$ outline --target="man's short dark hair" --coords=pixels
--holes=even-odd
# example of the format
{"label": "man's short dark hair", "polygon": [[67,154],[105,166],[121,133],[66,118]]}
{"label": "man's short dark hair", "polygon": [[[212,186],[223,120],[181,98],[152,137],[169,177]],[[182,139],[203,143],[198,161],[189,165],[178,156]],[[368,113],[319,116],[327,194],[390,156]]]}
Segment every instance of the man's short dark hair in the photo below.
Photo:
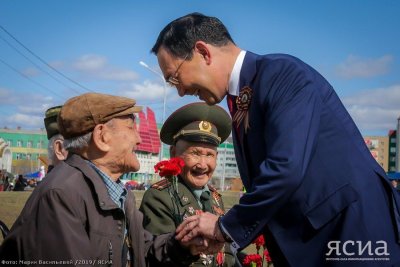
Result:
{"label": "man's short dark hair", "polygon": [[151,50],[152,53],[157,54],[161,46],[163,46],[173,55],[177,57],[183,58],[189,55],[188,58],[191,59],[191,51],[197,41],[203,41],[215,46],[223,46],[229,43],[229,42],[234,43],[227,29],[218,18],[206,16],[200,13],[191,13],[175,20],[169,23],[160,33],[155,44]]}

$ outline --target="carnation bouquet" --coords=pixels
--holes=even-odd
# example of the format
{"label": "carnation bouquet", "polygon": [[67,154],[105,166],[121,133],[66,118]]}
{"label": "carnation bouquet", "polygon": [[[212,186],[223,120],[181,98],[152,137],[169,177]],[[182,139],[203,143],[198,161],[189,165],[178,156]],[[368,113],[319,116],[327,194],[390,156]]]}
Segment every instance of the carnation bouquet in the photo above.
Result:
{"label": "carnation bouquet", "polygon": [[[264,266],[264,259],[266,263],[266,266],[272,266],[272,261],[268,251],[265,246],[265,242],[264,237],[263,235],[259,235],[252,243],[253,246],[255,244],[257,253],[255,254],[249,254],[244,257],[242,261],[243,267],[260,267]],[[263,249],[262,254],[261,252],[261,248]]]}

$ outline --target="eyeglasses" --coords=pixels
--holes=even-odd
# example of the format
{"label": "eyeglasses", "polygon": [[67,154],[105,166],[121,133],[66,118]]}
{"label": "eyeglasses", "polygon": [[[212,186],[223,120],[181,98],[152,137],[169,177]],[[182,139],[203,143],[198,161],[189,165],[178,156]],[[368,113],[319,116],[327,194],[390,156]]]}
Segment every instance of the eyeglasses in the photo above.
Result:
{"label": "eyeglasses", "polygon": [[178,77],[178,72],[181,67],[185,61],[186,61],[190,54],[190,51],[184,58],[183,60],[178,66],[176,70],[173,75],[168,77],[166,80],[166,81],[171,87],[175,87],[179,85],[180,83],[180,82],[177,77]]}

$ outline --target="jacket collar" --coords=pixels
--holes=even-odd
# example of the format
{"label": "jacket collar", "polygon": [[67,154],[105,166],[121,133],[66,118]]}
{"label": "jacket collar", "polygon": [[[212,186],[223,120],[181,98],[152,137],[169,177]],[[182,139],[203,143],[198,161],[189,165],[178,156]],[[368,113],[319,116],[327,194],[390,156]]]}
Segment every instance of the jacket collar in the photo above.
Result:
{"label": "jacket collar", "polygon": [[69,165],[76,168],[81,171],[86,178],[91,182],[94,188],[95,192],[96,199],[100,208],[104,210],[109,210],[119,208],[112,200],[109,195],[106,187],[102,179],[98,173],[80,156],[76,154],[70,154],[70,155],[65,162]]}

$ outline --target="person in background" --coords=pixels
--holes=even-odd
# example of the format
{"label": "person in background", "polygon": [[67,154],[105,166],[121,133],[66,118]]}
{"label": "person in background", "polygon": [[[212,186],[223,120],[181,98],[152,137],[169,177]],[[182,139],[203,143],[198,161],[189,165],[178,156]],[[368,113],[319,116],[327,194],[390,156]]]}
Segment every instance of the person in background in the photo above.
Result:
{"label": "person in background", "polygon": [[10,189],[11,187],[9,179],[9,177],[7,174],[4,176],[3,191],[11,191]]}
{"label": "person in background", "polygon": [[63,145],[64,137],[60,133],[58,127],[57,121],[58,115],[62,107],[63,106],[56,106],[50,108],[46,110],[45,115],[44,122],[48,140],[48,155],[49,163],[48,167],[47,172],[50,172],[54,166],[58,164],[61,161],[65,160],[68,156],[68,152],[64,149]]}
{"label": "person in background", "polygon": [[0,247],[0,259],[5,260],[39,262],[55,261],[59,264],[117,266],[147,266],[151,263],[156,266],[182,266],[198,258],[198,251],[206,249],[206,244],[202,238],[188,242],[177,241],[172,233],[156,236],[143,229],[141,212],[136,208],[135,198],[131,191],[126,190],[119,178],[123,173],[139,171],[140,165],[135,152],[141,140],[135,124],[135,113],[141,110],[134,99],[97,93],[87,93],[69,99],[60,110],[57,127],[64,138],[64,147],[69,153],[68,158],[58,163],[31,195],[20,215]]}
{"label": "person in background", "polygon": [[[163,179],[153,185],[144,194],[140,208],[144,216],[143,224],[146,229],[157,235],[175,231],[177,226],[188,217],[201,212],[208,212],[221,216],[225,213],[224,206],[221,196],[218,191],[209,184],[217,164],[218,147],[229,135],[231,131],[231,119],[228,113],[222,108],[218,106],[209,106],[204,103],[193,103],[182,107],[171,114],[162,127],[160,134],[161,140],[166,144],[170,145],[170,154],[172,158],[179,157],[184,161],[183,172],[177,177],[177,184],[167,179]],[[235,259],[228,245],[217,254],[201,254],[199,260],[189,266],[235,266]]]}
{"label": "person in background", "polygon": [[[174,20],[162,29],[151,51],[156,54],[160,68],[167,82],[176,87],[180,96],[195,95],[210,105],[220,103],[225,97],[233,119],[232,128],[236,158],[246,192],[234,206],[222,217],[209,213],[191,216],[177,228],[177,240],[187,240],[195,236],[231,242],[234,249],[242,249],[251,243],[258,235],[263,234],[275,267],[288,266],[304,267],[317,266],[392,266],[400,264],[400,198],[389,182],[384,171],[371,155],[357,127],[332,87],[317,71],[294,56],[282,54],[259,55],[242,49],[235,44],[227,29],[219,19],[198,13],[192,13]],[[358,244],[363,247],[372,244],[374,252],[371,262],[359,259],[372,257],[367,250],[358,250]],[[340,261],[340,257],[350,245],[352,250],[346,257],[347,261]]]}
{"label": "person in background", "polygon": [[14,188],[13,191],[24,191],[26,186],[28,185],[28,183],[26,179],[24,178],[22,174],[19,174],[16,179],[15,182]]}

